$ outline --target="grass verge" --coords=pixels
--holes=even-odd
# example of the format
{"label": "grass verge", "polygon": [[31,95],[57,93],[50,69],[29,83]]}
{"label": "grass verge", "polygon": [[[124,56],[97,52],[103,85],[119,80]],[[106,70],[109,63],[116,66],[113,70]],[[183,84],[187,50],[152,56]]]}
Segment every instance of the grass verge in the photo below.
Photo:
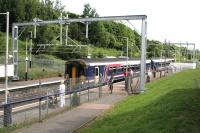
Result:
{"label": "grass verge", "polygon": [[128,133],[187,133],[199,133],[200,129],[200,92],[199,86],[200,80],[200,68],[195,70],[188,70],[162,79],[157,81],[147,84],[148,91],[139,95],[129,97],[125,99],[119,103],[112,109],[108,111],[105,115],[99,118],[92,124],[89,127],[81,129],[80,132],[108,133],[115,132],[119,133],[123,132]]}

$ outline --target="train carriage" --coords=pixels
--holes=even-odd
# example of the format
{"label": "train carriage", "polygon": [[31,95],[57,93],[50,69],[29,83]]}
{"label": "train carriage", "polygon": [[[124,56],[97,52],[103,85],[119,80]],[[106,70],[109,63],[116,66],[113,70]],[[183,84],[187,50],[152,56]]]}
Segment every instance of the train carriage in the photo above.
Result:
{"label": "train carriage", "polygon": [[160,59],[162,58],[153,58],[155,59],[151,59],[151,69],[155,71],[156,71],[164,70],[166,66],[167,67],[171,64],[169,63],[176,61],[172,58],[168,58],[162,59],[164,58]]}
{"label": "train carriage", "polygon": [[[135,73],[138,73],[140,69],[140,60],[138,59],[129,59],[127,63],[126,58],[103,58],[101,59],[81,59],[69,60],[67,63],[66,61],[65,72],[66,77],[70,78],[84,81],[85,80],[93,80],[98,81],[100,77],[101,78],[106,82],[109,80],[111,74],[112,74],[115,80],[123,80],[125,76],[125,73],[127,69],[132,69]],[[146,67],[148,71],[151,67],[151,60],[146,60]],[[128,68],[127,67],[128,64]]]}

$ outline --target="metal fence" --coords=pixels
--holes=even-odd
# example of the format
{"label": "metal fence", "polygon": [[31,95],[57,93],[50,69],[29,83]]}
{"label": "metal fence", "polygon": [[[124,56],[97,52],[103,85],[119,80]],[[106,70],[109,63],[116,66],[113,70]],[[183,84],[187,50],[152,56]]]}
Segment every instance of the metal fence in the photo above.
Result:
{"label": "metal fence", "polygon": [[[28,75],[28,79],[35,79],[47,77],[47,75],[52,77],[57,76],[63,76],[65,68],[65,62],[60,60],[42,59],[33,57],[30,66],[30,62],[28,60],[28,66],[27,66],[26,65],[25,59],[21,57],[19,60],[19,62],[18,75],[20,79],[25,79],[26,66],[27,68],[29,70],[27,71]],[[31,68],[29,67],[31,66]]]}
{"label": "metal fence", "polygon": [[[28,93],[28,91],[24,92],[24,95],[19,96],[19,97],[10,95],[8,100],[8,104],[4,104],[0,106],[0,127],[8,126],[18,124],[25,124],[35,122],[40,122],[44,119],[51,116],[59,113],[66,110],[69,110],[83,103],[90,101],[95,100],[103,96],[111,94],[106,82],[101,79],[103,78],[98,79],[92,78],[88,78],[91,80],[81,79],[70,79],[65,81],[65,93],[61,92],[59,88],[60,85],[58,84],[50,86],[39,86],[38,91],[33,91],[36,93]],[[129,77],[125,83],[125,89],[129,94],[132,92],[137,91],[139,78],[139,74],[137,74],[131,78]],[[146,74],[146,79],[149,75],[150,80],[163,77],[173,73],[172,68],[169,68],[158,71],[153,71],[150,75]],[[61,108],[62,95],[64,94],[65,105]]]}
{"label": "metal fence", "polygon": [[[86,102],[90,101],[95,100],[103,96],[111,94],[110,93],[105,82],[95,81],[95,79],[91,80],[80,81],[80,79],[69,79],[69,80],[65,82],[65,84],[66,88],[64,93],[60,93],[59,85],[55,87],[56,86],[52,87],[50,86],[43,89],[41,86],[40,90],[40,92],[34,95],[27,94],[27,96],[21,97],[9,97],[8,101],[10,101],[6,104],[4,104],[0,106],[0,127],[8,126],[18,124],[25,124],[38,121],[39,122],[46,118],[66,110],[72,109],[74,107]],[[62,108],[61,106],[61,95],[65,94],[65,104]]]}

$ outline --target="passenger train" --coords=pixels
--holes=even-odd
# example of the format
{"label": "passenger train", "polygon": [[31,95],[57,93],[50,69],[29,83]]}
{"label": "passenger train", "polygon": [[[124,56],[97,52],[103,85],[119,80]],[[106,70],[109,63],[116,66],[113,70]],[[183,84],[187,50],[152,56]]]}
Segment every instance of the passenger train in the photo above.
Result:
{"label": "passenger train", "polygon": [[[99,78],[102,78],[104,82],[108,81],[112,73],[114,80],[122,80],[125,78],[126,74],[126,69],[130,69],[135,73],[138,73],[140,70],[140,60],[138,59],[128,59],[128,63],[126,60],[126,58],[108,58],[96,59],[92,59],[86,58],[88,59],[76,59],[67,61],[65,65],[65,78],[68,77],[68,78],[77,79],[79,78],[87,80],[93,80],[91,79],[99,80]],[[171,59],[168,58],[164,59],[147,59],[146,62],[146,70],[149,71],[153,71],[151,70],[158,71],[169,65],[172,62],[174,62],[174,59]]]}

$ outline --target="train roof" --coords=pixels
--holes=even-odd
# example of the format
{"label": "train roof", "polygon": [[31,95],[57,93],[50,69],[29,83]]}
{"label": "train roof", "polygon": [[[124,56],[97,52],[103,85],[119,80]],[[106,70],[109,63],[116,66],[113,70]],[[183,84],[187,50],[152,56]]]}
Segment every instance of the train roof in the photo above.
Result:
{"label": "train roof", "polygon": [[[87,58],[83,59],[73,59],[68,61],[68,63],[78,63],[88,66],[92,66],[107,65],[111,65],[115,64],[126,65],[127,61],[126,63],[126,58]],[[154,58],[152,59],[148,59],[147,58],[146,63],[150,63],[151,61],[151,60],[155,62],[171,62],[175,60],[172,58],[165,58],[167,59],[161,58]],[[138,58],[131,58],[133,59],[128,59],[128,65],[139,65],[140,63],[140,59]]]}
{"label": "train roof", "polygon": [[[69,62],[78,62],[82,64],[85,64],[87,66],[91,66],[104,65],[108,65],[117,64],[126,65],[126,58],[99,58],[95,59],[88,58],[84,59],[79,59],[69,60]],[[140,59],[128,59],[128,65],[136,65],[140,64]],[[147,58],[146,63],[150,63],[152,61],[148,59]]]}
{"label": "train roof", "polygon": [[176,60],[172,58],[171,58],[153,58],[152,61],[157,62],[171,62]]}

